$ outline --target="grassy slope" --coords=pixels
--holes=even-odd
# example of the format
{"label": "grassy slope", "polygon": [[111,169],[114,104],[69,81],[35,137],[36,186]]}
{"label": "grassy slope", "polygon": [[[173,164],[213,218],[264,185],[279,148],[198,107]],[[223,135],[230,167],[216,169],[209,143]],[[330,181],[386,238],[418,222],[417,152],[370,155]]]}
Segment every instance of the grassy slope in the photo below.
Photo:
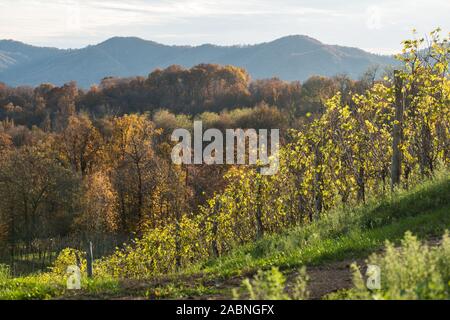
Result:
{"label": "grassy slope", "polygon": [[[450,180],[448,174],[444,174],[434,180],[425,182],[410,191],[402,191],[394,196],[371,201],[365,205],[354,208],[341,208],[329,212],[320,220],[308,226],[297,227],[278,235],[267,236],[259,241],[236,249],[228,255],[202,263],[171,277],[170,285],[177,284],[179,290],[171,288],[165,296],[170,298],[194,295],[195,288],[201,288],[198,293],[200,297],[204,291],[207,295],[215,291],[214,284],[244,275],[249,275],[260,269],[276,266],[287,272],[294,270],[303,265],[309,266],[347,259],[365,258],[371,253],[382,248],[386,240],[393,242],[399,241],[409,229],[421,239],[441,237],[445,230],[450,228]],[[193,275],[200,275],[193,287],[186,287],[186,282],[191,280]],[[220,293],[225,297],[230,295],[229,291]],[[158,289],[163,291],[167,284]]]}
{"label": "grassy slope", "polygon": [[404,233],[409,230],[423,238],[441,236],[446,229],[450,228],[450,180],[447,174],[438,178],[434,181],[425,182],[413,190],[401,192],[393,197],[381,199],[356,208],[340,209],[328,212],[320,221],[305,227],[298,227],[279,235],[269,236],[255,243],[241,247],[226,256],[216,259],[195,267],[191,271],[198,271],[216,276],[226,277],[243,273],[257,269],[277,266],[283,269],[291,269],[303,265],[318,264],[342,259],[363,257],[381,247],[386,240],[396,241],[403,237]]}
{"label": "grassy slope", "polygon": [[[382,247],[386,240],[399,241],[408,229],[423,239],[440,237],[446,229],[450,229],[450,178],[448,173],[441,175],[433,181],[424,182],[413,190],[400,192],[394,196],[371,201],[365,205],[358,207],[337,209],[329,212],[318,221],[308,226],[297,227],[278,235],[270,235],[256,242],[237,248],[228,255],[195,265],[179,273],[145,281],[123,281],[119,284],[99,281],[99,285],[92,285],[89,290],[76,294],[75,297],[88,298],[130,297],[169,298],[196,297],[211,296],[230,297],[230,287],[239,285],[242,275],[250,275],[257,270],[276,266],[288,273],[303,265],[319,265],[334,261],[363,258]],[[63,295],[67,297],[68,293],[61,289],[57,290],[45,290],[46,297]],[[18,288],[15,297],[28,297]],[[229,283],[225,286],[217,286],[218,283]],[[0,298],[2,298],[2,291],[0,287]],[[44,296],[37,294],[38,298]]]}

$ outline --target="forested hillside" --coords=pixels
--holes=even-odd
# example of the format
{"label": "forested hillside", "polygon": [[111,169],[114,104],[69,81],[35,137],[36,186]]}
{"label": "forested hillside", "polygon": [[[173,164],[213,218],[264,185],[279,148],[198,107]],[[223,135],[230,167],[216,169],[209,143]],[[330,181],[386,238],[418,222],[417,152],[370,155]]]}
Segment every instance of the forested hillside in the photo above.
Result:
{"label": "forested hillside", "polygon": [[113,78],[104,80],[100,86],[84,91],[72,83],[59,87],[43,84],[35,88],[1,86],[0,91],[0,105],[2,160],[3,213],[6,243],[27,242],[29,247],[34,239],[57,237],[82,239],[87,236],[108,235],[123,240],[160,215],[168,219],[177,211],[193,212],[227,184],[223,175],[230,169],[226,166],[193,166],[179,168],[170,164],[170,135],[175,128],[187,128],[191,130],[194,118],[203,121],[204,129],[213,128],[225,129],[232,128],[281,129],[281,139],[286,142],[295,138],[287,129],[303,127],[325,110],[325,101],[340,91],[342,103],[351,103],[351,92],[362,94],[375,83],[374,72],[368,71],[363,79],[355,81],[343,76],[331,78],[313,77],[304,82],[285,82],[278,79],[251,81],[245,70],[230,66],[200,65],[190,69],[175,67],[155,71],[146,78],[127,79]]}
{"label": "forested hillside", "polygon": [[265,43],[245,46],[219,46],[208,44],[194,47],[190,46],[169,46],[133,37],[125,38],[115,37],[98,44],[79,49],[62,50],[36,47],[9,40],[0,41],[0,80],[12,86],[31,85],[35,86],[44,83],[52,83],[59,86],[70,81],[75,81],[84,89],[99,83],[105,77],[122,77],[143,76],[152,70],[177,65],[187,68],[203,63],[232,65],[246,69],[253,79],[271,78],[275,76],[287,81],[303,81],[314,75],[329,76],[345,73],[354,78],[359,78],[370,66],[378,66],[382,69],[396,63],[392,57],[373,54],[354,48],[323,44],[319,41],[306,36],[289,36]]}

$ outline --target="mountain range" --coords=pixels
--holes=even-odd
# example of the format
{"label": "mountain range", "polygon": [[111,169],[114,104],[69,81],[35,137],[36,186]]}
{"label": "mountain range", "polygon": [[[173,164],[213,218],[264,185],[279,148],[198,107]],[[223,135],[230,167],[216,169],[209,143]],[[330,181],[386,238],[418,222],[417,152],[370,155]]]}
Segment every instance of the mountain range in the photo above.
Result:
{"label": "mountain range", "polygon": [[298,35],[284,37],[273,41],[259,44],[242,46],[220,46],[209,44],[197,46],[170,46],[134,37],[114,37],[96,45],[92,45],[79,49],[61,49],[45,47],[38,47],[11,40],[0,40],[0,81],[12,86],[30,85],[34,86],[43,83],[51,83],[61,85],[70,81],[75,81],[82,87],[86,88],[101,81],[104,77],[111,76],[122,77],[145,76],[156,68],[164,68],[174,64],[189,67],[202,63],[213,63],[243,67],[248,71],[253,79],[278,77],[284,80],[304,80],[313,75],[333,76],[337,74],[346,73],[351,77],[356,78],[373,65],[387,66],[395,64],[394,57],[374,54],[357,48],[326,44],[307,36]]}

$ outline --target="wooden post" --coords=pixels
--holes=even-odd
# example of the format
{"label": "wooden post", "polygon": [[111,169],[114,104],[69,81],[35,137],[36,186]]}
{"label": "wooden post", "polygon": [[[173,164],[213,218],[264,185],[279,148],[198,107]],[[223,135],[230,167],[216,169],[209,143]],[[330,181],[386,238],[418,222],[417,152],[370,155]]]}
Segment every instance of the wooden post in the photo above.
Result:
{"label": "wooden post", "polygon": [[75,252],[76,259],[76,263],[77,267],[81,269],[81,261],[80,257],[78,253],[78,251]]}
{"label": "wooden post", "polygon": [[217,237],[218,229],[218,217],[220,208],[217,198],[214,207],[212,221],[213,219],[212,232],[213,238],[211,243],[213,256],[215,257],[219,257],[220,253],[218,247]]}
{"label": "wooden post", "polygon": [[321,142],[315,146],[314,163],[315,174],[314,177],[314,197],[315,217],[313,212],[310,213],[310,222],[312,222],[319,217],[320,214],[323,210],[323,176],[322,169],[318,170],[318,169],[323,163],[323,156],[321,150],[320,151]]}
{"label": "wooden post", "polygon": [[262,218],[262,199],[261,201],[262,195],[262,180],[261,182],[262,177],[257,177],[258,181],[256,205],[257,205],[256,212],[256,225],[257,229],[256,231],[256,235],[258,239],[262,238],[264,235],[264,228]]}
{"label": "wooden post", "polygon": [[87,259],[87,276],[90,278],[92,278],[93,274],[93,246],[91,241],[89,241],[88,244],[86,259]]}
{"label": "wooden post", "polygon": [[178,271],[180,270],[182,266],[181,253],[182,248],[181,239],[181,225],[180,227],[181,214],[179,213],[179,209],[177,209],[177,218],[175,228],[175,262],[176,270]]}
{"label": "wooden post", "polygon": [[403,99],[402,90],[403,82],[399,70],[394,70],[395,94],[395,122],[393,128],[393,143],[392,148],[393,150],[391,168],[391,190],[395,190],[393,189],[400,184],[401,171],[402,153],[400,149],[400,146],[402,138],[403,111]]}

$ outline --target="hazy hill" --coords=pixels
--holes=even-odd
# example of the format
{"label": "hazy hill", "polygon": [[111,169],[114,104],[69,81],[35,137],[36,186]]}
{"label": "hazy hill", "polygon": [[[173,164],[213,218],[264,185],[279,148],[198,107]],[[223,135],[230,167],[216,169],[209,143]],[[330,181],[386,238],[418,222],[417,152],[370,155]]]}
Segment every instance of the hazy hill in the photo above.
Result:
{"label": "hazy hill", "polygon": [[325,44],[306,36],[289,36],[270,42],[247,46],[218,46],[207,44],[199,46],[169,46],[133,37],[115,37],[99,44],[79,49],[71,49],[67,50],[37,47],[10,40],[0,40],[0,80],[12,86],[25,85],[35,85],[45,82],[49,82],[59,85],[75,79],[81,87],[88,87],[107,76],[117,76],[124,77],[141,75],[145,76],[154,69],[176,64],[187,67],[202,63],[230,64],[246,68],[254,79],[277,77],[286,80],[304,80],[312,75],[321,75],[330,76],[340,73],[346,73],[353,77],[359,77],[370,65],[378,64],[383,66],[394,63],[393,58],[369,53],[359,49]]}

